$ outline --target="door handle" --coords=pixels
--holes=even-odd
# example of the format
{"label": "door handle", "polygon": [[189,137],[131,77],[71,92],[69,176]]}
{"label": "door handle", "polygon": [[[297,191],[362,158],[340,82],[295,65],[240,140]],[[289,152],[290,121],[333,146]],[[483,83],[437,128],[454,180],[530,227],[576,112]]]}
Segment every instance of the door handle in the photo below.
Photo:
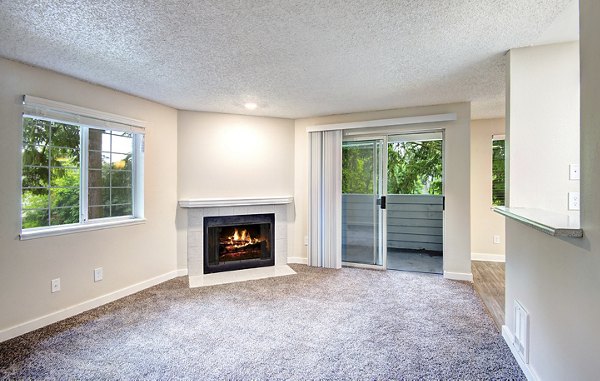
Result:
{"label": "door handle", "polygon": [[380,207],[380,209],[386,209],[386,196],[381,196],[377,201],[377,205],[381,206]]}

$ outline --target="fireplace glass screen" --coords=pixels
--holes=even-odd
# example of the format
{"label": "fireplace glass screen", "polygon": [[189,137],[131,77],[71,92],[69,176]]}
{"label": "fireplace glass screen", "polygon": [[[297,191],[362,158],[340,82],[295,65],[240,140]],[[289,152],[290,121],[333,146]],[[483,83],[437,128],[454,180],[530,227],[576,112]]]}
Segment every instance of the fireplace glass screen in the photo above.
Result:
{"label": "fireplace glass screen", "polygon": [[252,215],[204,217],[204,274],[235,270],[274,265],[274,214],[258,214]]}

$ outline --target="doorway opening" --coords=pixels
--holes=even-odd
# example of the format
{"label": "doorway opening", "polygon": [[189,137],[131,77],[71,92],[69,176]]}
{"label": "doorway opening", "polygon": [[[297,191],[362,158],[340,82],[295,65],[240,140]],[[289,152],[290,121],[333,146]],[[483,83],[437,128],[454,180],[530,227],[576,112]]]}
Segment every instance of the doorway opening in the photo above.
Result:
{"label": "doorway opening", "polygon": [[347,266],[435,273],[443,273],[443,212],[444,208],[443,181],[443,131],[391,134],[380,136],[346,136],[342,148],[342,262]]}

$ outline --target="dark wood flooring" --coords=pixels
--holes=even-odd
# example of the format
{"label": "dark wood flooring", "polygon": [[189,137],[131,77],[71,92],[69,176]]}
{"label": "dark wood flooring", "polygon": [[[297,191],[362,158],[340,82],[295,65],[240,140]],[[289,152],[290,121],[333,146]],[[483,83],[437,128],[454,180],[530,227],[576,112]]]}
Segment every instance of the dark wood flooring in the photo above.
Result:
{"label": "dark wood flooring", "polygon": [[500,331],[506,317],[505,316],[504,310],[505,306],[505,264],[501,262],[472,261],[472,267],[474,286]]}

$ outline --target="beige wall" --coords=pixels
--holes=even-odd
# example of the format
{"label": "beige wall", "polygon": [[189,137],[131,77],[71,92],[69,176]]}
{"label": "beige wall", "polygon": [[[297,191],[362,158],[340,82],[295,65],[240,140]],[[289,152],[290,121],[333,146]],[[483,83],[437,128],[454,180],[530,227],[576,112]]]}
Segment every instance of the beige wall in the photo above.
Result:
{"label": "beige wall", "polygon": [[[287,119],[200,112],[178,111],[178,191],[179,199],[290,196],[294,194],[294,120]],[[185,209],[178,208],[177,214],[178,238],[178,268],[187,268],[187,215]],[[293,213],[288,213],[289,218],[293,218]],[[289,223],[290,230],[294,225]]]}
{"label": "beige wall", "polygon": [[[176,257],[175,204],[177,200],[177,162],[175,153],[177,149],[177,114],[174,109],[48,71],[5,60],[0,58],[0,128],[2,136],[0,142],[0,272],[0,332],[10,327],[167,273],[176,270]],[[145,224],[21,241],[17,238],[20,231],[20,156],[22,98],[23,94],[36,96],[147,121],[152,125],[147,128],[145,162]],[[93,269],[100,266],[104,267],[104,281],[93,283]],[[50,280],[61,277],[61,292],[50,294]]]}
{"label": "beige wall", "polygon": [[509,85],[510,111],[508,115],[508,130],[510,158],[509,163],[510,182],[509,187],[509,205],[513,207],[528,207],[566,213],[568,205],[568,191],[579,191],[579,181],[569,180],[569,164],[579,164],[579,42],[566,43],[516,49],[511,50],[509,56],[510,64]]}
{"label": "beige wall", "polygon": [[[504,218],[491,210],[492,200],[492,136],[505,134],[505,119],[487,119],[485,120],[472,120],[471,125],[471,240],[472,259],[483,260],[502,260],[505,252],[505,233]],[[494,244],[493,239],[494,235],[498,235],[500,239],[500,244]]]}
{"label": "beige wall", "polygon": [[[594,380],[598,378],[598,344],[600,340],[598,325],[600,318],[600,241],[600,200],[598,196],[600,187],[600,152],[598,148],[600,140],[600,115],[597,108],[600,103],[600,45],[597,40],[600,35],[600,3],[596,0],[580,0],[581,94],[581,124],[580,133],[582,210],[581,219],[584,235],[583,239],[559,239],[542,233],[511,220],[507,220],[506,227],[507,242],[506,251],[506,320],[508,328],[514,332],[513,315],[513,300],[520,300],[530,313],[530,358],[529,367],[543,380]],[[564,89],[557,85],[553,93],[562,93]],[[545,99],[554,94],[544,94]]]}
{"label": "beige wall", "polygon": [[436,123],[400,127],[399,131],[409,131],[445,128],[445,190],[446,200],[444,250],[444,271],[451,277],[471,276],[470,257],[470,170],[470,103],[455,104],[391,110],[357,113],[295,120],[295,200],[296,214],[294,248],[292,256],[298,258],[307,258],[307,248],[304,244],[304,239],[307,235],[308,163],[308,148],[306,127],[313,125],[362,121],[453,112],[457,113],[458,118],[457,122]]}

